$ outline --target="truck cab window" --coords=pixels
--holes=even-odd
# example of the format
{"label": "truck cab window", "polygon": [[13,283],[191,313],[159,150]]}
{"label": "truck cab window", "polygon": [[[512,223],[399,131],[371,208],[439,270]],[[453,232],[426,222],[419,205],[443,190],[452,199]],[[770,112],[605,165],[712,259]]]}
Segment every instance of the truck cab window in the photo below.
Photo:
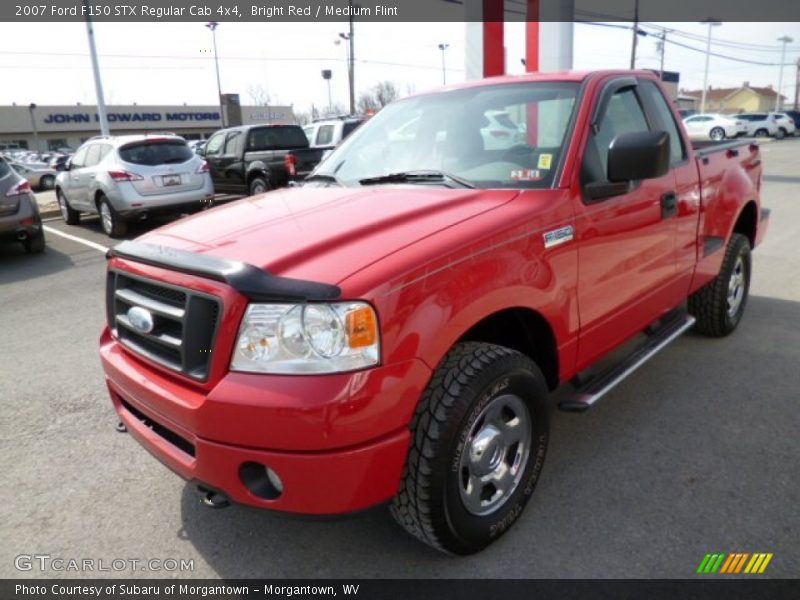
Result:
{"label": "truck cab window", "polygon": [[205,152],[205,156],[215,156],[220,154],[222,149],[223,144],[225,140],[226,134],[224,133],[218,133],[211,137],[206,145]]}

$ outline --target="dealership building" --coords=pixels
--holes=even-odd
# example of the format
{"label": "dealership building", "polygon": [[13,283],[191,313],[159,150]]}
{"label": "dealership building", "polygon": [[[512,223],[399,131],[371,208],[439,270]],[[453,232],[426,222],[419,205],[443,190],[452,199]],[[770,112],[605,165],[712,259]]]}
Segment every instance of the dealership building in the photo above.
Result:
{"label": "dealership building", "polygon": [[[100,125],[96,106],[79,105],[59,106],[12,105],[0,107],[0,144],[16,144],[23,148],[44,152],[64,147],[76,148],[87,139],[100,134]],[[163,106],[118,105],[105,107],[111,135],[169,132],[180,135],[187,139],[204,139],[222,126],[219,106]],[[295,124],[295,117],[291,106],[240,106],[236,101],[224,103],[226,125],[273,124]]]}

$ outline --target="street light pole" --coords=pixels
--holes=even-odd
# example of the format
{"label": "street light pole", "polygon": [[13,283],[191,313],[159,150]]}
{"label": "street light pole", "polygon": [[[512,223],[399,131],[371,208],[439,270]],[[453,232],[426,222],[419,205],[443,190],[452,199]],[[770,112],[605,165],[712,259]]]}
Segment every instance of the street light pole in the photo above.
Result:
{"label": "street light pole", "polygon": [[97,98],[97,103],[98,117],[101,133],[104,137],[109,135],[109,130],[102,84],[99,67],[92,24],[89,16],[91,12],[89,5],[89,0],[84,0],[84,13],[86,16],[86,24],[89,47]]}
{"label": "street light pole", "polygon": [[223,104],[219,66],[215,31],[219,24],[220,23],[212,21],[204,25],[211,31],[213,45],[218,95],[218,101],[220,109],[220,114],[221,124],[223,128],[226,127],[226,122]]}
{"label": "street light pole", "polygon": [[446,85],[446,73],[445,52],[449,45],[450,44],[441,43],[437,45],[441,52],[442,62],[442,69],[443,85]]}
{"label": "street light pole", "polygon": [[781,109],[781,93],[783,77],[783,71],[786,49],[787,44],[795,41],[790,37],[785,35],[777,39],[777,41],[782,42],[782,50],[779,71],[778,87],[776,91],[775,112]]}
{"label": "street light pole", "polygon": [[705,111],[707,90],[708,86],[708,78],[712,33],[712,27],[721,25],[721,22],[709,18],[704,21],[708,27],[706,52],[703,85],[700,112],[704,113]]}

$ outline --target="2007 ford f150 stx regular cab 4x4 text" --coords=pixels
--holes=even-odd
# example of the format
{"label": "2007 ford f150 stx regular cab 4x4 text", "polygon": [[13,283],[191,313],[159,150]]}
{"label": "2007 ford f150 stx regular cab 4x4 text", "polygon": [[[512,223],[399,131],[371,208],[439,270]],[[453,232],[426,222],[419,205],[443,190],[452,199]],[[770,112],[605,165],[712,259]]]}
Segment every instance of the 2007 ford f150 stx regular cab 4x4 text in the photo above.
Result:
{"label": "2007 ford f150 stx regular cab 4x4 text", "polygon": [[[495,78],[407,98],[385,108],[334,151],[300,188],[272,191],[182,220],[111,249],[108,269],[107,320],[100,351],[112,402],[127,430],[159,460],[203,490],[208,504],[233,502],[280,511],[319,515],[349,513],[388,501],[396,521],[425,543],[452,554],[477,552],[507,531],[521,514],[542,471],[548,439],[548,391],[568,382],[577,387],[561,404],[561,409],[582,411],[688,327],[715,337],[731,333],[743,317],[751,273],[751,251],[765,235],[769,213],[760,207],[761,167],[758,147],[745,141],[693,148],[653,73],[625,71],[545,74]],[[520,130],[505,146],[485,143],[486,114],[506,113]],[[631,351],[602,371],[596,363],[614,349]]]}

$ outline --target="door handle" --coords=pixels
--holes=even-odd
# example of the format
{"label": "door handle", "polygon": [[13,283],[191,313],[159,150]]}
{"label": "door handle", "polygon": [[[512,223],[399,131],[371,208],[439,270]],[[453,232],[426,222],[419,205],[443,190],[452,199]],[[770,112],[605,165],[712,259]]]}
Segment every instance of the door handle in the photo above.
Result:
{"label": "door handle", "polygon": [[677,215],[678,209],[678,202],[676,192],[667,192],[661,196],[661,215],[663,220]]}

